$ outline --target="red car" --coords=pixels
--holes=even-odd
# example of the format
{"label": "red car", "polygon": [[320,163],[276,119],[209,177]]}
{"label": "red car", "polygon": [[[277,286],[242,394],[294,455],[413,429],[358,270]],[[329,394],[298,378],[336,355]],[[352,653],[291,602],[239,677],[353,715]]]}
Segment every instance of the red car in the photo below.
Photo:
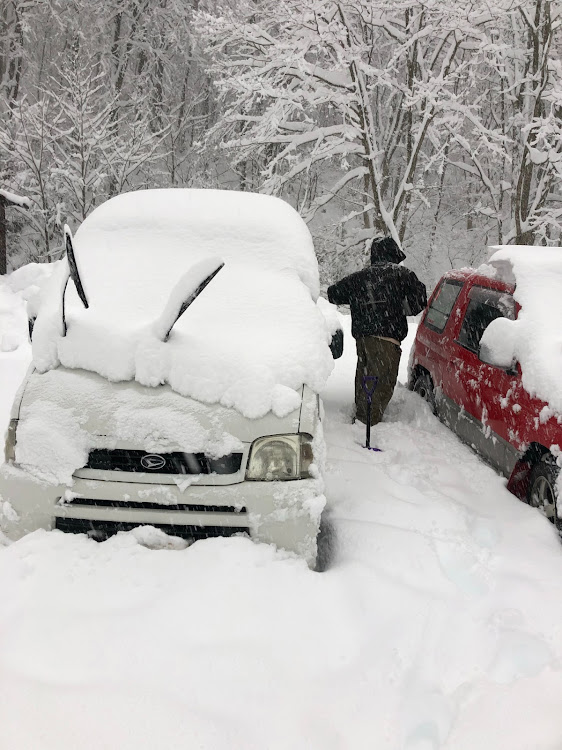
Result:
{"label": "red car", "polygon": [[508,489],[521,499],[542,510],[550,520],[559,524],[556,506],[558,467],[555,455],[557,446],[562,446],[562,426],[546,403],[528,393],[522,386],[520,364],[502,362],[500,366],[488,347],[481,343],[482,336],[492,321],[498,318],[516,319],[520,308],[513,298],[514,279],[489,276],[470,269],[446,273],[436,287],[420,322],[409,363],[409,387],[423,397],[445,424],[495,468],[508,478]]}

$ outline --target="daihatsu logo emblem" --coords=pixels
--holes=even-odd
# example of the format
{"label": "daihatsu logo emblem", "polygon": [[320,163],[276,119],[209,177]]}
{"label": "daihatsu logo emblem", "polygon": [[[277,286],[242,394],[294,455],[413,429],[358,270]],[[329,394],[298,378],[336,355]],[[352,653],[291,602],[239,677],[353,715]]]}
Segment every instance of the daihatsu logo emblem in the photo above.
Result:
{"label": "daihatsu logo emblem", "polygon": [[141,458],[140,462],[143,468],[150,470],[156,470],[160,469],[164,467],[166,463],[166,459],[162,456],[157,454],[147,454]]}

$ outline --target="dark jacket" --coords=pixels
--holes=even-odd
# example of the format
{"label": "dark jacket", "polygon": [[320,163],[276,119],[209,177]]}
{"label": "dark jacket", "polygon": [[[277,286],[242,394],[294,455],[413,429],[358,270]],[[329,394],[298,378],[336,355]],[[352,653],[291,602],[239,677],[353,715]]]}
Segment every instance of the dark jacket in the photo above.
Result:
{"label": "dark jacket", "polygon": [[415,315],[422,311],[427,304],[426,289],[424,283],[420,282],[415,273],[404,267],[397,265],[406,257],[391,237],[373,241],[371,249],[371,266],[347,276],[328,288],[328,299],[332,304],[350,304],[352,320],[352,335],[356,338],[367,336],[382,336],[402,341],[406,336],[408,331],[406,315]]}

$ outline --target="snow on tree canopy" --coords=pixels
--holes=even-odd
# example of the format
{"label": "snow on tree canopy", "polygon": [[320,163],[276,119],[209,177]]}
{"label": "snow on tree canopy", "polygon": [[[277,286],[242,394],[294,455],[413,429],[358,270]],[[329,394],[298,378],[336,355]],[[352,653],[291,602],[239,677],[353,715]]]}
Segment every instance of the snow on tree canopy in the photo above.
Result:
{"label": "snow on tree canopy", "polygon": [[25,196],[20,196],[4,189],[0,189],[0,197],[4,198],[8,203],[19,206],[25,208],[30,208],[31,202],[29,198]]}
{"label": "snow on tree canopy", "polygon": [[499,246],[490,249],[495,251],[490,259],[490,264],[499,268],[510,265],[515,279],[514,299],[522,306],[517,319],[511,323],[516,329],[514,338],[516,359],[521,363],[523,387],[531,394],[547,402],[554,411],[562,416],[562,247]]}
{"label": "snow on tree canopy", "polygon": [[[299,390],[304,383],[317,391],[322,388],[332,368],[329,329],[316,303],[319,291],[318,268],[311,236],[303,220],[289,204],[272,196],[217,190],[170,189],[132,192],[115,197],[93,211],[77,231],[73,242],[76,261],[89,306],[86,310],[76,292],[73,282],[69,281],[65,298],[66,336],[62,324],[61,290],[69,268],[65,261],[54,275],[34,329],[33,352],[36,369],[45,371],[59,366],[88,369],[114,381],[135,379],[148,387],[168,383],[177,393],[209,403],[220,403],[254,419],[270,411],[282,417],[300,404]],[[167,341],[162,341],[162,322],[172,307],[178,308],[178,293],[189,295],[185,280],[201,281],[199,270],[192,274],[190,269],[210,267],[219,260],[225,265],[176,322]]]}

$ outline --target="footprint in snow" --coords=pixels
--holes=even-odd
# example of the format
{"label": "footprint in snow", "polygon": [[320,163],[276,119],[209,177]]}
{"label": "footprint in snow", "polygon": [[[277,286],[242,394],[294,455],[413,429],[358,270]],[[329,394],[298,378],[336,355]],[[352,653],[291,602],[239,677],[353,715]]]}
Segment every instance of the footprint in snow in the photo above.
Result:
{"label": "footprint in snow", "polygon": [[473,596],[482,596],[488,592],[488,585],[485,579],[485,573],[479,560],[469,551],[460,547],[458,541],[435,541],[434,546],[441,569],[448,579],[463,592]]}

